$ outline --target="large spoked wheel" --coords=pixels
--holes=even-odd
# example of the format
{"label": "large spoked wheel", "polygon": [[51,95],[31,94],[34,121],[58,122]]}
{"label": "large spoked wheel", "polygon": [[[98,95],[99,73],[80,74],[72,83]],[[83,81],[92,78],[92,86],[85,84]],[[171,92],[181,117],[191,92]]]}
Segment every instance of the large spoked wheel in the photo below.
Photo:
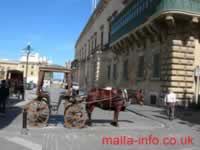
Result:
{"label": "large spoked wheel", "polygon": [[40,100],[35,100],[33,101],[28,105],[27,110],[27,121],[29,126],[34,127],[42,127],[46,126],[47,123],[49,118],[50,112],[48,105],[45,101],[42,100],[38,101]]}
{"label": "large spoked wheel", "polygon": [[65,127],[70,128],[83,128],[85,125],[86,118],[85,116],[85,112],[83,110],[82,106],[78,104],[73,104],[71,105],[66,108],[65,107],[64,116]]}

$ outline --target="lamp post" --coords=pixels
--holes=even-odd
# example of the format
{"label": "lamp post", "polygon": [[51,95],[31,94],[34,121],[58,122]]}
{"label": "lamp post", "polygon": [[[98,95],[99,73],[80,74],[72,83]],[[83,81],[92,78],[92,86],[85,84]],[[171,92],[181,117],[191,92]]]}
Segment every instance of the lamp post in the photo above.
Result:
{"label": "lamp post", "polygon": [[195,75],[197,78],[196,86],[195,95],[195,103],[198,104],[199,92],[199,88],[200,78],[199,80],[200,76],[200,66],[197,66],[195,70]]}
{"label": "lamp post", "polygon": [[26,68],[25,79],[25,83],[27,83],[28,74],[28,70],[29,58],[30,55],[33,50],[29,42],[28,45],[23,49],[26,54]]}

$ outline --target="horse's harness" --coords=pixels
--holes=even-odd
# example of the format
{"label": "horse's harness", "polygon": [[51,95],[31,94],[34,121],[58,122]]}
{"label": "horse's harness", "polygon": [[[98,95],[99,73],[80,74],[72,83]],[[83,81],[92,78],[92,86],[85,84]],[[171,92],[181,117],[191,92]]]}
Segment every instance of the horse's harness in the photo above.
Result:
{"label": "horse's harness", "polygon": [[117,94],[113,96],[111,94],[111,90],[109,93],[109,97],[104,97],[99,99],[93,100],[95,101],[86,102],[86,100],[83,101],[84,104],[90,104],[102,102],[107,101],[109,101],[109,105],[110,109],[114,98],[116,100],[122,100],[120,99],[125,100],[126,103],[128,100],[128,95],[127,91],[121,90],[122,92],[122,94]]}

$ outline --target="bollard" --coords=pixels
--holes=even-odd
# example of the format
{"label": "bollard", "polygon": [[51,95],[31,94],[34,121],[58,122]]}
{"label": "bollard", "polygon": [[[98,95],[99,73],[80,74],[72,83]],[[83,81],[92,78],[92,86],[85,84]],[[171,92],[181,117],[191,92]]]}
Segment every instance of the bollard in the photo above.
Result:
{"label": "bollard", "polygon": [[28,134],[27,123],[27,109],[25,109],[23,110],[22,121],[22,127],[21,134],[23,135],[27,135]]}
{"label": "bollard", "polygon": [[27,111],[28,110],[24,109],[23,114],[23,121],[22,125],[23,123],[22,128],[25,129],[27,128]]}

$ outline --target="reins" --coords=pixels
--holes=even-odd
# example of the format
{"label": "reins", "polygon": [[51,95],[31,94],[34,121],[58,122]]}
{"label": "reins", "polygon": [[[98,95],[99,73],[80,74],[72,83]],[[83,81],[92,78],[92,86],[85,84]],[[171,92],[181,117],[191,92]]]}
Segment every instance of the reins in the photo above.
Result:
{"label": "reins", "polygon": [[99,103],[97,102],[109,101],[109,100],[113,101],[111,100],[119,96],[118,100],[119,99],[121,99],[121,96],[119,95],[115,95],[117,96],[103,98],[102,99],[98,99],[94,101],[88,102],[85,101],[82,103],[86,104]]}

